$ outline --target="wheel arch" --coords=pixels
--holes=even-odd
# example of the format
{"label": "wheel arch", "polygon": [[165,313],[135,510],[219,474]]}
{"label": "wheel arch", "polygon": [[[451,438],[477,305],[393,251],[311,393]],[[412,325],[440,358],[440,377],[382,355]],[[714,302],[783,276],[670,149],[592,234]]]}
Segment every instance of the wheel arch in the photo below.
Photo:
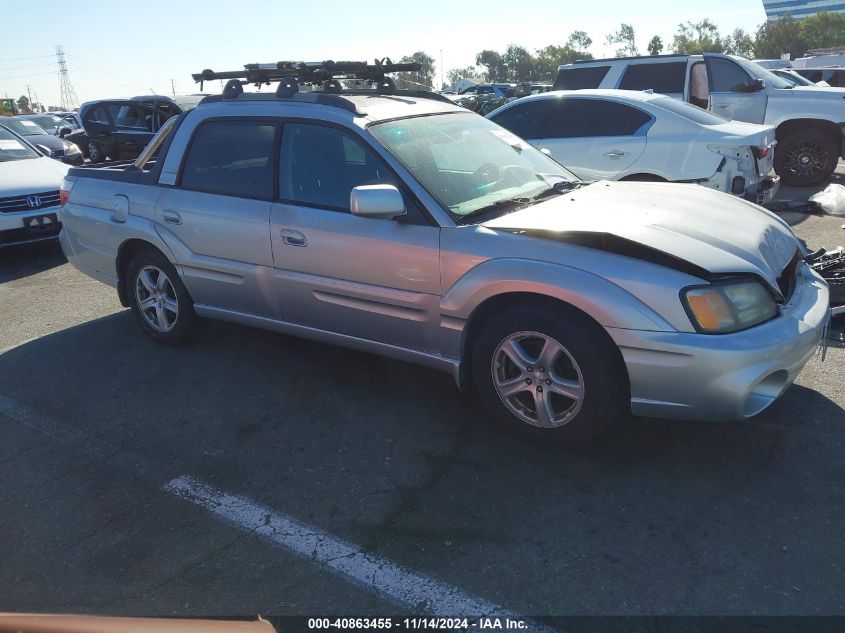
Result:
{"label": "wheel arch", "polygon": [[824,119],[804,118],[790,119],[779,123],[775,130],[776,140],[780,142],[794,132],[807,129],[815,129],[823,131],[836,145],[839,151],[841,157],[843,153],[843,130],[841,125]]}
{"label": "wheel arch", "polygon": [[472,348],[485,322],[493,315],[519,308],[545,309],[555,312],[566,312],[578,314],[591,322],[611,346],[618,362],[618,370],[622,372],[627,393],[630,398],[630,378],[620,349],[606,330],[592,315],[568,302],[558,298],[533,292],[515,291],[490,296],[479,304],[470,315],[463,329],[461,345],[460,383],[461,387],[472,384],[474,369],[472,365]]}
{"label": "wheel arch", "polygon": [[151,250],[159,253],[168,260],[172,262],[172,258],[160,247],[147,240],[136,238],[131,238],[126,240],[119,246],[116,259],[116,269],[118,281],[117,288],[118,296],[121,303],[124,307],[129,307],[129,299],[125,282],[126,272],[130,262],[136,253],[143,250]]}

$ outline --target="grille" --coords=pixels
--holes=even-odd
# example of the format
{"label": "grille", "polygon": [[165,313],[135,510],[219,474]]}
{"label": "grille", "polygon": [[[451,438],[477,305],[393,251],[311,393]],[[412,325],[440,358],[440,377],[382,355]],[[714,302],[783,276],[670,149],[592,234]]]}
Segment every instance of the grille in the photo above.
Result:
{"label": "grille", "polygon": [[795,256],[783,270],[780,277],[777,280],[780,291],[786,302],[790,299],[797,285],[797,279],[798,265],[802,260],[800,253],[796,252]]}
{"label": "grille", "polygon": [[[10,197],[0,198],[0,213],[8,213],[37,210],[37,209],[57,206],[59,203],[60,195],[58,190],[53,191],[43,192]],[[35,206],[31,206],[26,199],[36,197],[39,199],[39,204]]]}

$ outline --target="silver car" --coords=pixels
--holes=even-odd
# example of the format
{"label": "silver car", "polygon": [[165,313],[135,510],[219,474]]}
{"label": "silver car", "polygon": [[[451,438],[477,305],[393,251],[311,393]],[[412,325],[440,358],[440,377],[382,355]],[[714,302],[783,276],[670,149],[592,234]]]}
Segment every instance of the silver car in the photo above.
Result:
{"label": "silver car", "polygon": [[448,371],[461,387],[473,385],[498,418],[515,430],[552,442],[577,443],[593,437],[626,414],[714,421],[745,419],[760,413],[787,389],[821,342],[829,317],[827,284],[804,263],[802,247],[787,224],[754,204],[695,185],[627,182],[580,183],[565,168],[503,128],[455,105],[418,97],[293,94],[212,97],[164,128],[130,169],[72,169],[66,181],[61,242],[68,259],[83,272],[114,286],[146,334],[164,344],[189,342],[201,317],[220,319],[359,349]]}

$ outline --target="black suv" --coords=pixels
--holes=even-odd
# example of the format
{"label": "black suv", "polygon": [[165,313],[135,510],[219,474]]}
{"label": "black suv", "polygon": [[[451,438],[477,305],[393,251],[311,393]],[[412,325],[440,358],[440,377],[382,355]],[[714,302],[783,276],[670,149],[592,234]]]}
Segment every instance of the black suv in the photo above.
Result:
{"label": "black suv", "polygon": [[182,112],[178,105],[168,97],[143,97],[132,99],[104,100],[84,103],[80,108],[78,116],[83,128],[71,132],[64,137],[68,141],[76,143],[91,162],[98,163],[108,159],[119,160],[134,160],[167,119]]}

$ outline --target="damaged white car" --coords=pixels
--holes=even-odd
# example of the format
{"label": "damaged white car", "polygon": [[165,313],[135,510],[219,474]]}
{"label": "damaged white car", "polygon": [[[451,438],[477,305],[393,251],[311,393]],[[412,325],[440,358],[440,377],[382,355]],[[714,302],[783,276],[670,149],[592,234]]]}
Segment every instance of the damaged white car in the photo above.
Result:
{"label": "damaged white car", "polygon": [[660,94],[626,90],[579,90],[551,92],[524,98],[504,105],[486,117],[539,147],[548,150],[555,159],[586,181],[606,179],[695,183],[717,190],[742,196],[763,205],[774,198],[780,180],[773,172],[773,148],[775,144],[774,127],[729,120],[697,107]]}

